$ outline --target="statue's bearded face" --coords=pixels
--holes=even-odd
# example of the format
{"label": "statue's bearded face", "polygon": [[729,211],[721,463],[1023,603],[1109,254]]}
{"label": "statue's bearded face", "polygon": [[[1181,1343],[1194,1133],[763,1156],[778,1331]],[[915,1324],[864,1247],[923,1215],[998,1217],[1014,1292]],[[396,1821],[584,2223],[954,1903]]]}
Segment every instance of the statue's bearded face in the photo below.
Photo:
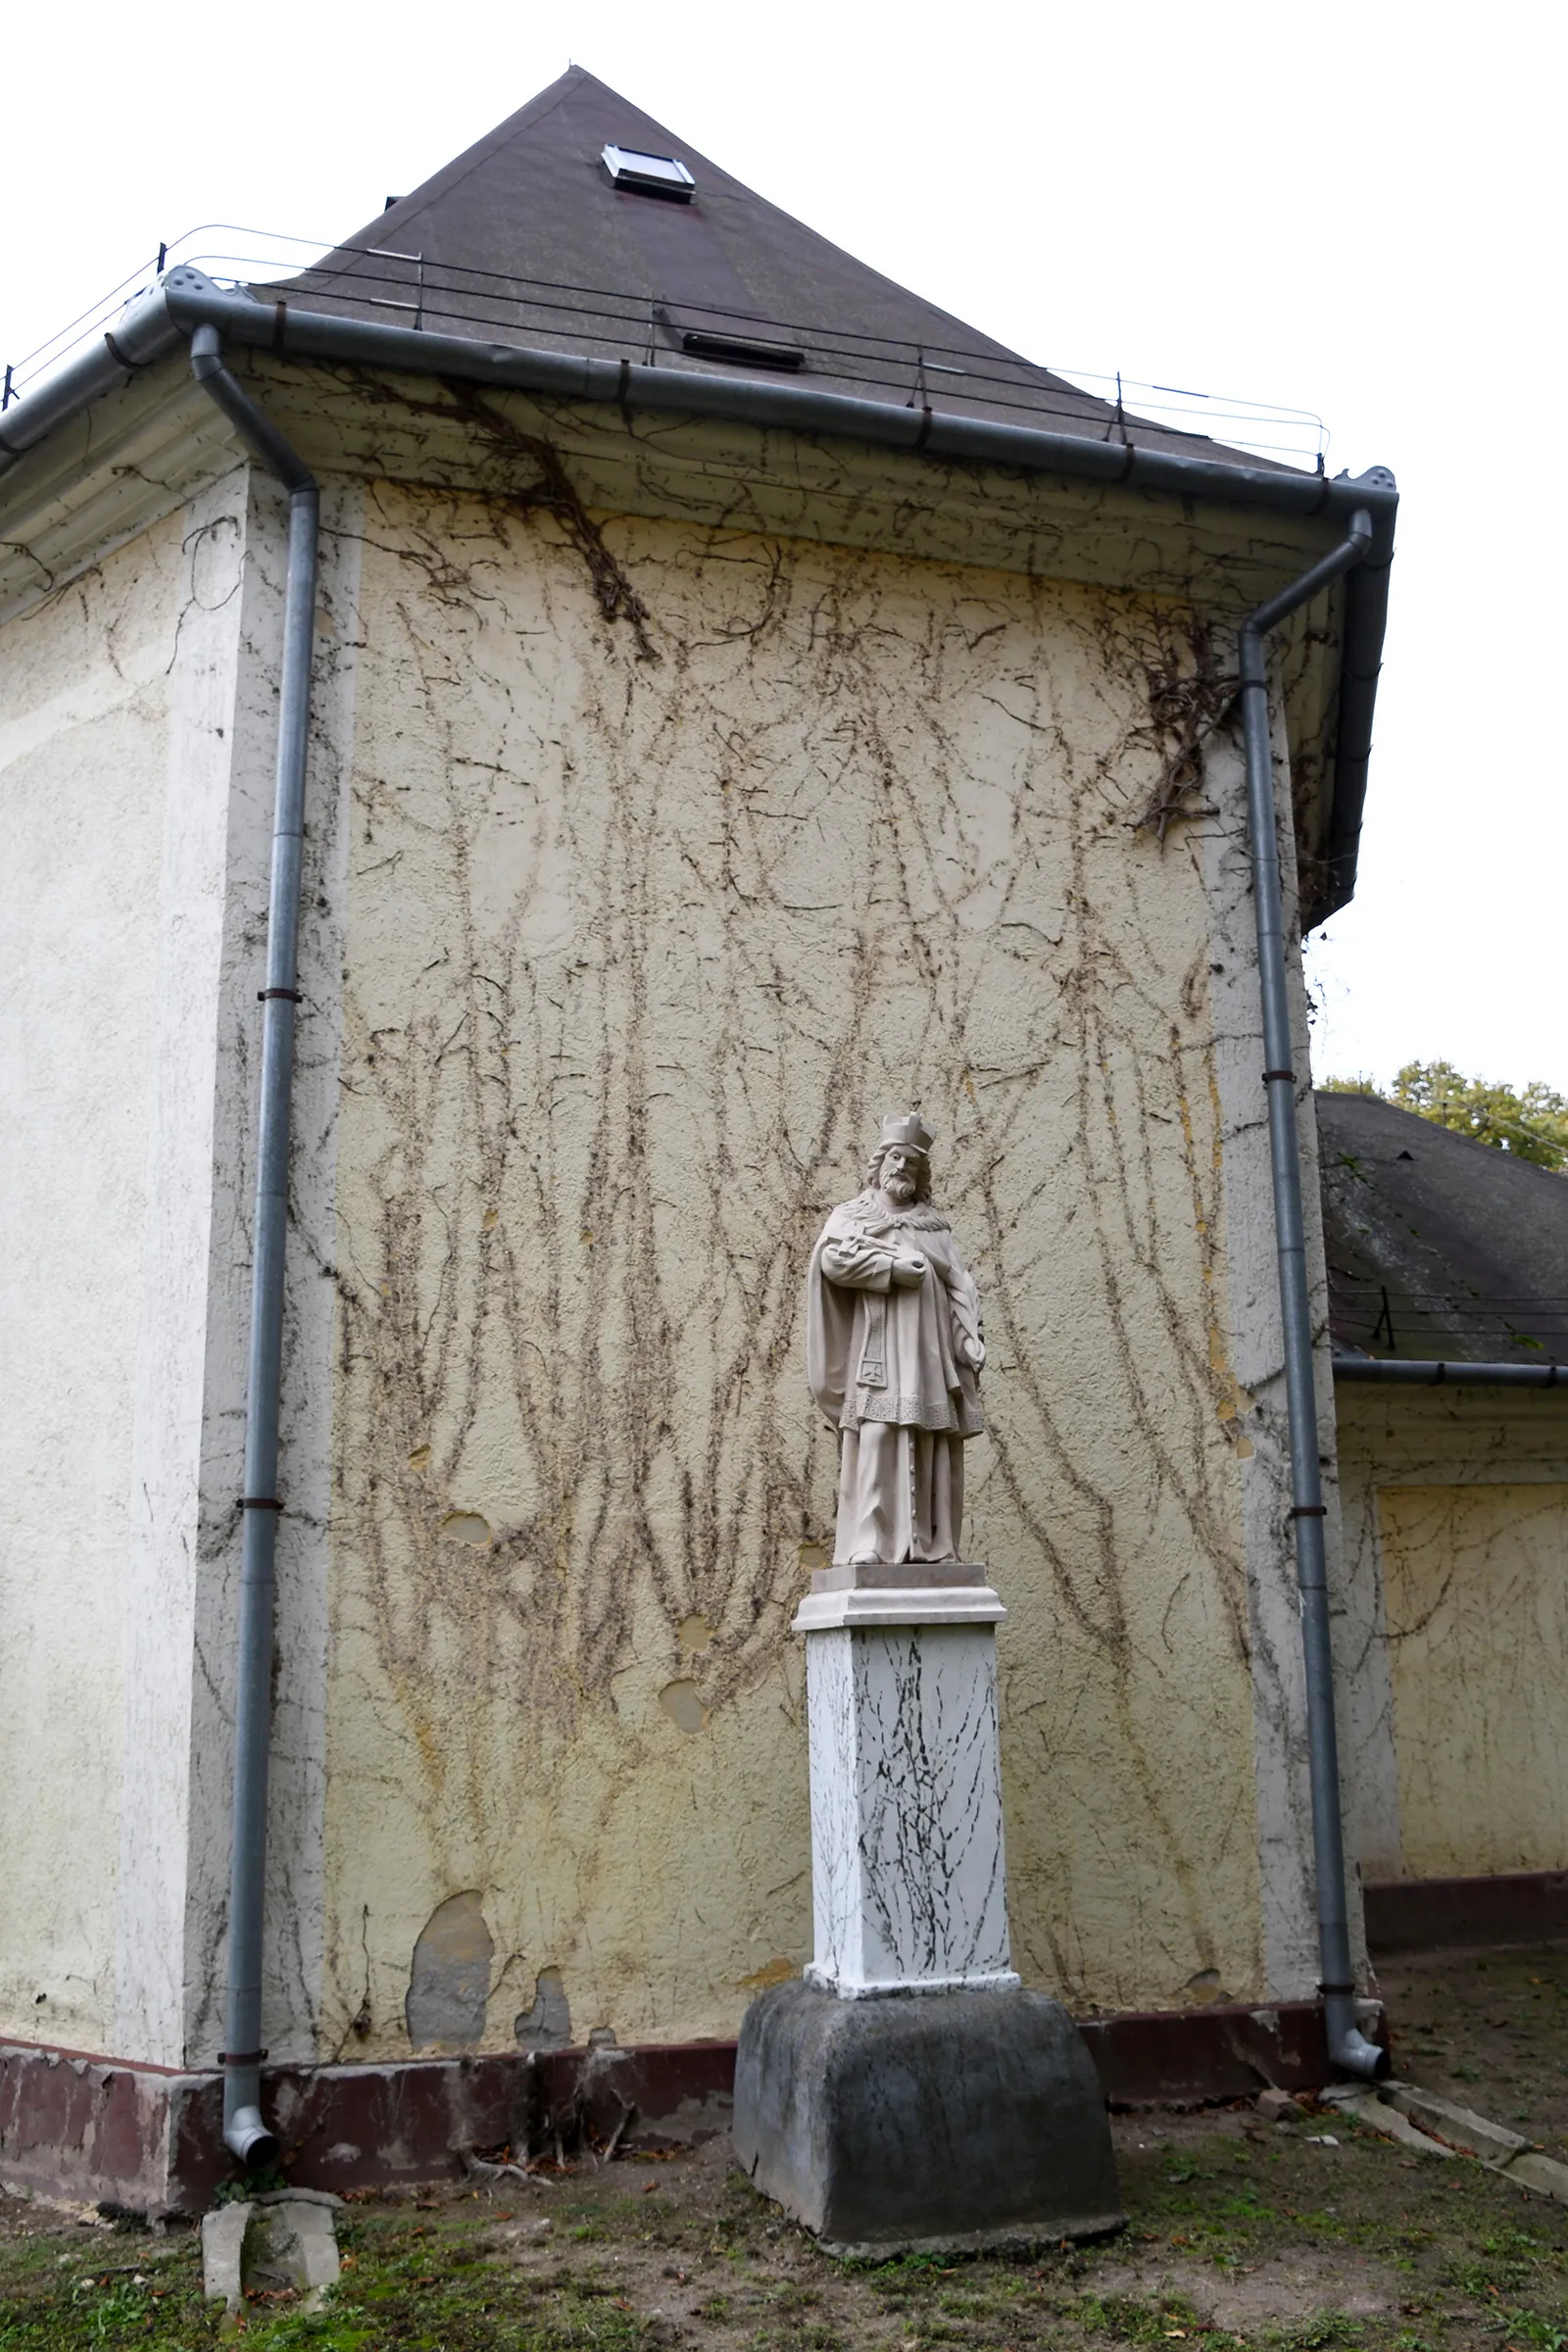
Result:
{"label": "statue's bearded face", "polygon": [[883,1158],[880,1180],[882,1190],[889,1199],[901,1207],[915,1200],[919,1174],[917,1156],[912,1152],[896,1146],[889,1149]]}

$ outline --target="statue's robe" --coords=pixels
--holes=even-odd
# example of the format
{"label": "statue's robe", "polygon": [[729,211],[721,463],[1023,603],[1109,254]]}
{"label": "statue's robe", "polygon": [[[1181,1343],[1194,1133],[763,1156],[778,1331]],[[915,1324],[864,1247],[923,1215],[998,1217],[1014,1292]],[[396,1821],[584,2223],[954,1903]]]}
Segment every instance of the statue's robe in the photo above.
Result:
{"label": "statue's robe", "polygon": [[[897,1208],[873,1191],[833,1210],[812,1254],[808,1286],[808,1362],[810,1390],[820,1409],[842,1436],[835,1562],[955,1561],[961,1530],[964,1442],[984,1429],[976,1375],[983,1356],[978,1291],[958,1256],[946,1221],[927,1205]],[[927,1271],[917,1286],[902,1288],[891,1279],[896,1250],[923,1256]]]}

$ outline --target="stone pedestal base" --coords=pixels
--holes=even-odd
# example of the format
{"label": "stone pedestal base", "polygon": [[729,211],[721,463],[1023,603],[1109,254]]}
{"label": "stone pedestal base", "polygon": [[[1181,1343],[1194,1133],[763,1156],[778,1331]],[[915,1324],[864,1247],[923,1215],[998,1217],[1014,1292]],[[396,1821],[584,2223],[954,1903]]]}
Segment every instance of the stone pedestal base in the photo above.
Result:
{"label": "stone pedestal base", "polygon": [[756,2185],[841,2255],[879,2256],[903,2251],[976,2250],[1103,2233],[1123,2223],[1102,2093],[1087,2047],[1061,2005],[1029,1991],[972,1989],[848,2000],[798,1980],[770,1988],[750,2005],[740,2033],[735,2089],[734,2139],[739,2160]]}

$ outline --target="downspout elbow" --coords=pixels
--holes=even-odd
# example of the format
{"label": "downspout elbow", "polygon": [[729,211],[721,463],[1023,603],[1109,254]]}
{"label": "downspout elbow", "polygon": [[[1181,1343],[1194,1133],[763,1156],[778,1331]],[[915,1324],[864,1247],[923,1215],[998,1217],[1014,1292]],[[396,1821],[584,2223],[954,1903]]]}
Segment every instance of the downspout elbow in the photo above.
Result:
{"label": "downspout elbow", "polygon": [[225,2123],[223,2133],[224,2144],[233,2155],[251,2171],[261,2170],[276,2162],[280,2143],[266,2124],[258,2106],[251,2104],[237,2108]]}
{"label": "downspout elbow", "polygon": [[193,330],[190,349],[192,373],[234,426],[250,449],[290,494],[292,500],[317,498],[317,480],[294,449],[248,395],[223,362],[220,336],[217,326],[203,322]]}
{"label": "downspout elbow", "polygon": [[1391,2072],[1392,2060],[1388,2049],[1368,2038],[1361,2031],[1355,2015],[1355,1999],[1351,1992],[1324,1990],[1326,2039],[1331,2063],[1341,2071],[1371,2081],[1381,2080]]}

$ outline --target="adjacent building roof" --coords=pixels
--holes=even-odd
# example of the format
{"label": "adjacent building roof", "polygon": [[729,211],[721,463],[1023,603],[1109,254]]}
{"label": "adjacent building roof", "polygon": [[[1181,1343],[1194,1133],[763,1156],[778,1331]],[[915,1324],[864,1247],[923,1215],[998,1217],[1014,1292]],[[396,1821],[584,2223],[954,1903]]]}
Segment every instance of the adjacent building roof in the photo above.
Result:
{"label": "adjacent building roof", "polygon": [[1568,1175],[1533,1165],[1373,1097],[1326,1093],[1315,1097],[1320,1149],[1332,1339],[1336,1348],[1379,1356],[1532,1363],[1568,1360]]}
{"label": "adjacent building roof", "polygon": [[[400,199],[294,283],[294,294],[314,308],[395,323],[703,372],[796,377],[823,390],[985,417],[1154,448],[1231,456],[1206,437],[1138,422],[908,292],[763,199],[590,74],[574,67],[413,193]],[[617,185],[602,157],[607,146],[681,161],[695,185],[688,199]]]}

